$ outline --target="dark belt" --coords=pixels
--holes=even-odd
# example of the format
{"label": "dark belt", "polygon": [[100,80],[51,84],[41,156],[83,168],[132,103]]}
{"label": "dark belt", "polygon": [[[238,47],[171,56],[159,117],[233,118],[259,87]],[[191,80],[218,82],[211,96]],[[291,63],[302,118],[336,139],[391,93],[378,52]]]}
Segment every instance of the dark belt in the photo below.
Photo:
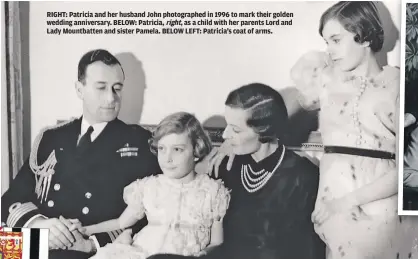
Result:
{"label": "dark belt", "polygon": [[384,151],[356,148],[351,147],[335,146],[325,146],[324,148],[324,152],[327,153],[335,153],[360,156],[375,158],[386,159],[395,159],[396,155],[393,153],[388,152]]}

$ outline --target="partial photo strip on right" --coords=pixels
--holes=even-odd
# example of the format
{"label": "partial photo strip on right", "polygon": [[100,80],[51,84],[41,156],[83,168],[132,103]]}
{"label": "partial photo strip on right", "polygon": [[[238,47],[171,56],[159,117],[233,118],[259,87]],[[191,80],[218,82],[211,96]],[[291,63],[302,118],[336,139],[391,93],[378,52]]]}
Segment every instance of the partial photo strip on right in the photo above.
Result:
{"label": "partial photo strip on right", "polygon": [[401,67],[400,106],[399,115],[398,153],[399,183],[399,215],[418,215],[418,0],[412,1],[402,1],[402,23],[401,44],[402,48],[401,55],[401,59],[404,63]]}

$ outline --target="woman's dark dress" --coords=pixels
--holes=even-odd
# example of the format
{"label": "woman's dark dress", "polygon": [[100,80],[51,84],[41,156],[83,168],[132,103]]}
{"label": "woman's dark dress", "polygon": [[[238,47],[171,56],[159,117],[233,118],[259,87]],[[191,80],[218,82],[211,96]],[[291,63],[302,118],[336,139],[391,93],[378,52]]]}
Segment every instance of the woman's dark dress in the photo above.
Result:
{"label": "woman's dark dress", "polygon": [[[227,188],[232,189],[230,205],[224,220],[224,244],[201,258],[210,259],[208,258],[271,259],[325,259],[325,245],[314,231],[311,215],[313,211],[316,198],[319,178],[318,168],[307,159],[299,156],[287,149],[283,160],[280,166],[264,187],[256,192],[250,194],[243,186],[241,180],[241,166],[249,163],[255,173],[263,169],[270,171],[276,166],[282,152],[282,148],[278,148],[274,153],[261,161],[255,162],[250,155],[236,156],[231,171],[226,170],[226,160],[221,164],[220,174]],[[151,258],[159,258],[160,254]]]}

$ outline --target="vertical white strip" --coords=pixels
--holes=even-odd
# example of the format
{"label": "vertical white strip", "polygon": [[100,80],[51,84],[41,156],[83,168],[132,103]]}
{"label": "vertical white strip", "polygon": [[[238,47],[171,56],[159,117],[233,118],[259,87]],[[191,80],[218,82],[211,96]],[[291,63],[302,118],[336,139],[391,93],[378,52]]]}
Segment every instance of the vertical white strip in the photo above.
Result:
{"label": "vertical white strip", "polygon": [[22,255],[22,259],[30,259],[30,249],[31,233],[31,229],[27,228],[22,228],[23,238],[23,244]]}
{"label": "vertical white strip", "polygon": [[48,259],[49,253],[48,255],[49,247],[48,240],[49,233],[49,229],[41,229],[40,232],[40,241],[39,254],[39,258],[42,259]]}

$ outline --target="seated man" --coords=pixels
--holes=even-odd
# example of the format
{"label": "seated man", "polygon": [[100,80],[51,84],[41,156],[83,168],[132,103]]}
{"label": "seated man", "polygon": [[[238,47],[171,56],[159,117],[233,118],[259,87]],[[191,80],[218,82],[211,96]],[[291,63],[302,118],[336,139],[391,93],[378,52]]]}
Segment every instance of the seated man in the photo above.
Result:
{"label": "seated man", "polygon": [[[3,224],[12,227],[49,228],[49,259],[88,258],[99,247],[114,240],[123,230],[97,234],[89,238],[83,237],[73,224],[89,225],[118,217],[126,207],[122,196],[123,188],[136,179],[161,172],[156,157],[151,153],[148,143],[151,133],[137,125],[128,125],[117,118],[121,105],[122,90],[125,77],[121,63],[107,50],[98,49],[86,53],[78,63],[78,79],[76,83],[76,92],[83,105],[83,115],[79,118],[41,131],[35,142],[29,158],[25,163],[2,198],[2,216]],[[133,232],[138,232],[144,225],[144,221],[134,227]]]}

